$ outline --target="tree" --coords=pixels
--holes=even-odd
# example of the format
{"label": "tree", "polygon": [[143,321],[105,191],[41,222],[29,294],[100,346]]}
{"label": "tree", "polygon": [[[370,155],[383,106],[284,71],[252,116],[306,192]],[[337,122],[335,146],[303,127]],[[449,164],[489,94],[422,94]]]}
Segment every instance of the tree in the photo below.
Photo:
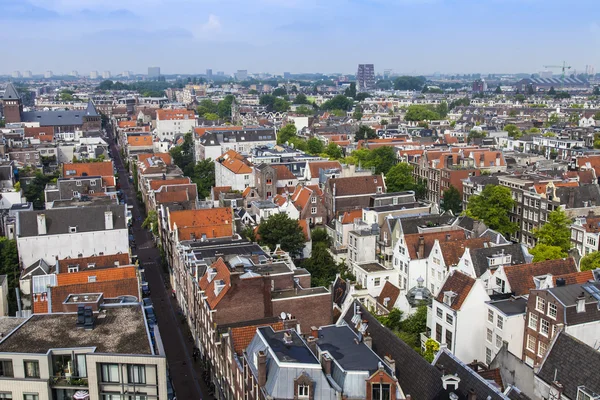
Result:
{"label": "tree", "polygon": [[551,126],[552,126],[560,122],[560,118],[557,113],[552,113],[548,118],[548,125]]}
{"label": "tree", "polygon": [[9,311],[9,315],[14,315],[17,310],[17,304],[15,288],[19,288],[19,278],[20,274],[19,261],[16,240],[10,240],[4,237],[0,237],[0,275],[7,275],[8,294],[7,292]]}
{"label": "tree", "polygon": [[440,118],[445,118],[447,115],[449,110],[448,108],[448,104],[446,101],[442,101],[435,107],[435,111],[437,114],[439,119]]}
{"label": "tree", "polygon": [[599,121],[600,119],[600,111],[598,112],[596,112],[593,117],[595,119],[593,120]]}
{"label": "tree", "polygon": [[534,230],[533,232],[538,244],[544,244],[550,246],[555,246],[560,247],[565,254],[571,248],[570,231],[571,220],[562,209],[557,209],[548,214],[548,219],[546,223],[539,228]]}
{"label": "tree", "polygon": [[274,90],[273,89],[272,95],[277,97],[281,97],[287,95],[287,93],[286,89],[282,87],[279,87]]}
{"label": "tree", "polygon": [[331,110],[341,110],[348,111],[353,107],[353,102],[347,97],[343,95],[338,95],[333,98],[325,102],[321,105],[321,109],[326,111]]}
{"label": "tree", "polygon": [[526,97],[522,94],[516,94],[515,96],[515,100],[522,103],[523,102],[525,101]]}
{"label": "tree", "polygon": [[339,159],[343,157],[343,152],[341,148],[337,144],[333,143],[329,143],[324,152],[331,159]]}
{"label": "tree", "polygon": [[378,80],[376,84],[376,88],[383,90],[388,90],[392,89],[393,85],[393,84],[391,81],[387,80]]}
{"label": "tree", "polygon": [[195,164],[191,174],[185,174],[190,177],[191,181],[197,185],[199,199],[204,199],[210,196],[211,192],[211,188],[215,186],[215,168],[214,163],[210,158],[208,159],[202,160]]}
{"label": "tree", "polygon": [[326,229],[322,228],[316,228],[311,231],[311,237],[313,245],[317,243],[324,243],[328,246],[332,246],[332,240],[330,235],[328,234]]}
{"label": "tree", "polygon": [[397,158],[396,153],[394,148],[389,146],[384,146],[373,149],[369,153],[369,158],[366,164],[367,167],[375,167],[375,174],[387,174],[390,169],[397,163]]}
{"label": "tree", "polygon": [[363,140],[372,139],[376,138],[377,136],[376,132],[371,128],[365,125],[360,125],[358,130],[355,134],[355,141]]}
{"label": "tree", "polygon": [[593,90],[593,93],[591,93],[595,96],[600,96],[600,86],[595,86]]}
{"label": "tree", "polygon": [[393,331],[397,331],[400,330],[403,313],[402,311],[396,308],[392,308],[387,315],[376,316],[377,320],[383,324],[387,328]]}
{"label": "tree", "polygon": [[219,115],[214,113],[208,113],[204,114],[204,119],[208,121],[214,121],[219,120]]}
{"label": "tree", "polygon": [[420,91],[423,87],[426,81],[426,78],[422,76],[417,77],[409,76],[402,76],[394,79],[394,90],[409,90]]}
{"label": "tree", "polygon": [[356,101],[362,101],[372,96],[370,94],[365,92],[362,92],[357,94],[354,97]]}
{"label": "tree", "polygon": [[398,192],[410,190],[413,190],[415,183],[412,173],[414,168],[409,164],[404,162],[400,162],[389,169],[386,175],[386,184],[388,192]]}
{"label": "tree", "polygon": [[470,99],[466,97],[455,100],[454,100],[450,103],[449,108],[451,110],[459,106],[466,106],[470,105]]}
{"label": "tree", "polygon": [[290,108],[290,103],[284,99],[279,97],[275,99],[273,106],[273,111],[278,112],[285,112],[289,110]]}
{"label": "tree", "polygon": [[532,84],[529,84],[527,87],[527,93],[528,95],[532,95],[535,94],[535,91]]}
{"label": "tree", "polygon": [[198,115],[201,117],[204,117],[204,115],[210,113],[214,114],[218,114],[218,105],[209,99],[205,99],[200,102],[200,104],[197,108]]}
{"label": "tree", "polygon": [[555,246],[551,246],[544,244],[537,244],[535,247],[529,250],[530,254],[534,256],[533,262],[538,262],[542,261],[559,259],[567,257],[568,254],[561,249],[561,247]]}
{"label": "tree", "polygon": [[495,94],[501,94],[503,93],[501,88],[500,85],[498,85],[495,90]]}
{"label": "tree", "polygon": [[547,94],[552,96],[556,95],[556,91],[554,87],[552,86],[551,86],[548,92],[549,93]]}
{"label": "tree", "polygon": [[265,106],[266,106],[267,111],[271,112],[273,109],[275,103],[276,97],[270,94],[265,94],[260,96],[259,100],[259,104]]}
{"label": "tree", "polygon": [[576,126],[579,124],[580,115],[577,113],[573,113],[569,115],[568,121],[571,125]]}
{"label": "tree", "polygon": [[278,131],[277,136],[277,144],[284,144],[294,137],[296,137],[297,131],[297,129],[295,125],[290,123],[285,126]]}
{"label": "tree", "polygon": [[305,94],[301,93],[294,98],[294,104],[298,104],[300,105],[305,104],[309,104],[309,102]]}
{"label": "tree", "polygon": [[474,140],[472,139],[484,138],[487,136],[487,132],[482,130],[471,130],[468,135],[467,138],[467,142],[470,143]]}
{"label": "tree", "polygon": [[556,99],[564,99],[571,98],[571,96],[568,92],[564,91],[559,91],[561,92],[557,92],[555,96]]}
{"label": "tree", "polygon": [[297,107],[295,111],[295,113],[296,113],[300,115],[306,115],[304,116],[314,115],[314,110],[304,105],[300,105],[302,106]]}
{"label": "tree", "polygon": [[422,89],[421,93],[428,93],[429,91],[429,87],[426,85],[424,85]]}
{"label": "tree", "polygon": [[497,231],[506,236],[508,236],[516,231],[518,227],[516,223],[510,221],[509,214],[514,206],[515,202],[512,197],[511,190],[507,187],[495,185],[486,185],[480,195],[475,195],[470,198],[466,211],[466,215],[484,222],[490,228]]}
{"label": "tree", "polygon": [[44,193],[46,185],[58,177],[58,173],[51,175],[46,175],[36,170],[34,179],[29,182],[26,186],[24,191],[24,195],[28,202],[32,202],[35,209],[43,209],[45,202],[45,197]]}
{"label": "tree", "polygon": [[410,105],[404,118],[407,121],[416,121],[431,120],[435,120],[440,119],[439,114],[435,111],[431,109],[431,107],[423,105]]}
{"label": "tree", "polygon": [[425,351],[423,355],[423,356],[427,361],[431,363],[439,350],[439,343],[433,339],[432,338],[428,338],[425,343]]}
{"label": "tree", "polygon": [[147,229],[151,229],[152,233],[156,236],[158,236],[158,215],[156,211],[152,210],[150,211],[149,211],[145,219],[142,224],[142,228]]}
{"label": "tree", "polygon": [[505,132],[506,131],[507,131],[509,136],[515,139],[517,139],[521,137],[522,136],[522,132],[521,131],[516,125],[512,124],[509,124],[504,127]]}
{"label": "tree", "polygon": [[453,214],[456,215],[460,214],[462,211],[462,201],[460,193],[457,188],[451,185],[448,189],[444,191],[441,203],[441,208],[445,211],[452,211]]}
{"label": "tree", "polygon": [[356,85],[356,83],[355,82],[351,82],[349,87],[345,90],[344,94],[346,97],[355,98],[357,94]]}
{"label": "tree", "polygon": [[217,113],[221,119],[230,119],[231,117],[231,112],[232,104],[235,99],[233,95],[227,95],[226,97],[217,104]]}
{"label": "tree", "polygon": [[600,268],[600,252],[593,252],[583,257],[580,262],[580,270],[583,271],[593,270],[599,268]]}
{"label": "tree", "polygon": [[363,115],[362,110],[360,106],[356,106],[352,116],[354,120],[359,121],[362,119]]}
{"label": "tree", "polygon": [[290,219],[286,213],[280,213],[273,215],[259,225],[258,231],[259,241],[261,245],[267,245],[272,251],[279,244],[284,251],[289,252],[292,257],[296,257],[300,255],[305,245],[305,239],[304,234],[297,220]]}
{"label": "tree", "polygon": [[308,153],[315,155],[322,153],[324,150],[324,145],[322,141],[315,137],[311,137],[307,142],[307,149]]}

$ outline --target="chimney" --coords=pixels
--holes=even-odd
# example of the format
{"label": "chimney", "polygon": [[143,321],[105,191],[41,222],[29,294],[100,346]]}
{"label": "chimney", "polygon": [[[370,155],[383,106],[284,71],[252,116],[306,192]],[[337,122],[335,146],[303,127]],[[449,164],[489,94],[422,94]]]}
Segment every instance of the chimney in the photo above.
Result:
{"label": "chimney", "polygon": [[556,281],[556,287],[562,287],[566,285],[566,282],[564,278],[557,278]]}
{"label": "chimney", "polygon": [[266,356],[265,352],[259,350],[258,355],[258,383],[259,387],[264,387],[266,384],[267,375],[266,364]]}
{"label": "chimney", "polygon": [[585,312],[585,295],[583,292],[577,297],[576,304],[576,309],[577,313]]}
{"label": "chimney", "polygon": [[475,391],[472,387],[468,392],[467,396],[467,400],[477,400],[477,396]]}
{"label": "chimney", "polygon": [[47,235],[46,219],[45,215],[46,214],[42,213],[37,215],[37,229],[38,235]]}
{"label": "chimney", "polygon": [[371,349],[372,347],[372,338],[369,336],[364,336],[363,339],[364,344],[369,348]]}
{"label": "chimney", "polygon": [[332,365],[332,361],[328,354],[323,354],[322,359],[322,365],[323,371],[325,375],[331,375]]}
{"label": "chimney", "polygon": [[424,237],[423,236],[419,236],[418,245],[417,257],[422,258],[424,257],[425,249]]}
{"label": "chimney", "polygon": [[113,220],[113,215],[112,211],[107,211],[104,213],[105,221],[105,228],[106,230],[110,230],[114,229]]}
{"label": "chimney", "polygon": [[318,354],[317,345],[317,341],[318,339],[312,336],[308,336],[307,339],[307,344],[310,350],[316,355]]}
{"label": "chimney", "polygon": [[392,375],[395,375],[395,360],[393,359],[388,355],[387,354],[384,358],[384,360],[391,370],[392,371]]}
{"label": "chimney", "polygon": [[311,336],[316,339],[318,339],[318,328],[314,326],[311,326]]}

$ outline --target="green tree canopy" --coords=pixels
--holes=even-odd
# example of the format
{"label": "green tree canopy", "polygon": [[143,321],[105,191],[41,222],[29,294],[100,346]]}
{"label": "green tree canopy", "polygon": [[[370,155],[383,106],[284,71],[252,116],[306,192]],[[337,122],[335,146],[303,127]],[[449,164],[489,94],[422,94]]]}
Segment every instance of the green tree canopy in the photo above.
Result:
{"label": "green tree canopy", "polygon": [[417,77],[411,76],[400,76],[394,80],[394,90],[408,90],[421,91],[426,81],[426,78],[422,76]]}
{"label": "green tree canopy", "polygon": [[277,143],[279,144],[283,144],[287,142],[291,139],[297,136],[297,129],[295,125],[290,123],[285,126],[281,128],[277,134]]}
{"label": "green tree canopy", "polygon": [[495,94],[502,94],[502,90],[500,86],[501,85],[498,85],[495,90]]}
{"label": "green tree canopy", "polygon": [[349,87],[345,90],[344,94],[346,97],[355,98],[357,94],[356,85],[356,83],[355,82],[351,82]]}
{"label": "green tree canopy", "polygon": [[361,92],[357,94],[354,97],[356,101],[362,101],[372,96],[368,93],[364,92]]}
{"label": "green tree canopy", "polygon": [[273,251],[278,243],[283,250],[290,253],[292,257],[296,257],[300,255],[305,245],[305,239],[304,234],[297,220],[290,219],[286,213],[273,214],[267,220],[260,223],[258,230],[259,241],[261,245],[266,245]]}
{"label": "green tree canopy", "polygon": [[277,97],[281,97],[287,95],[287,93],[286,89],[282,87],[279,87],[274,90],[273,89],[272,95]]}
{"label": "green tree canopy", "polygon": [[324,149],[324,145],[322,141],[315,137],[311,137],[307,142],[307,149],[308,153],[315,155],[322,153],[323,153]]}
{"label": "green tree canopy", "polygon": [[357,150],[352,153],[352,156],[356,164],[360,164],[363,168],[374,168],[376,174],[387,174],[390,169],[396,164],[397,160],[396,154],[394,148],[389,146],[383,146],[372,150],[364,149]]}
{"label": "green tree canopy", "polygon": [[296,113],[300,115],[309,116],[314,115],[314,110],[312,107],[304,106],[306,105],[302,105],[298,107],[297,107],[295,111]]}
{"label": "green tree canopy", "polygon": [[440,119],[440,115],[430,106],[424,105],[410,105],[404,118],[407,121],[412,121],[435,120]]}
{"label": "green tree canopy", "polygon": [[208,121],[214,121],[219,120],[219,115],[215,113],[208,113],[204,114],[204,119]]}
{"label": "green tree canopy", "polygon": [[534,256],[533,262],[538,262],[542,261],[559,259],[567,257],[568,254],[561,249],[561,247],[555,246],[551,246],[544,244],[539,243],[533,248],[529,250],[530,254]]}
{"label": "green tree canopy", "polygon": [[365,125],[360,125],[357,132],[355,134],[355,141],[378,138],[377,137],[376,131],[371,128]]}
{"label": "green tree canopy", "polygon": [[466,97],[455,100],[454,100],[450,103],[449,108],[451,110],[459,106],[466,106],[470,105],[470,99]]}
{"label": "green tree canopy", "polygon": [[565,254],[571,248],[570,231],[571,219],[567,216],[563,210],[559,208],[549,213],[547,222],[539,228],[533,231],[534,235],[539,243],[547,245],[560,247]]}
{"label": "green tree canopy", "polygon": [[205,114],[213,113],[211,114],[218,114],[218,105],[209,99],[205,99],[200,102],[200,104],[197,108],[198,115],[203,118]]}
{"label": "green tree canopy", "polygon": [[147,229],[151,229],[152,233],[156,236],[158,236],[158,215],[156,211],[154,210],[150,210],[142,224],[142,228]]}
{"label": "green tree canopy", "polygon": [[580,270],[583,271],[593,270],[599,268],[600,268],[600,252],[593,252],[583,257],[580,262]]}
{"label": "green tree canopy", "polygon": [[290,108],[290,103],[284,99],[279,97],[275,99],[273,106],[273,111],[278,112],[285,112],[289,110]]}
{"label": "green tree canopy", "polygon": [[460,214],[462,211],[462,200],[461,195],[457,188],[451,185],[448,189],[443,192],[441,204],[441,208],[445,211],[452,211],[453,214],[456,215]]}
{"label": "green tree canopy", "polygon": [[497,231],[506,236],[508,236],[516,231],[518,227],[516,223],[510,221],[509,215],[515,203],[512,197],[510,189],[507,187],[496,185],[486,185],[480,195],[475,195],[471,197],[467,206],[466,214],[471,217],[482,221],[490,228]]}
{"label": "green tree canopy", "polygon": [[334,143],[329,143],[325,149],[325,154],[331,159],[339,159],[343,157],[343,152],[341,148],[341,147]]}
{"label": "green tree canopy", "polygon": [[595,96],[600,96],[600,85],[599,87],[598,85],[594,87],[592,94]]}
{"label": "green tree canopy", "polygon": [[470,143],[474,140],[473,139],[481,138],[485,138],[487,136],[487,132],[482,130],[471,130],[467,136],[467,140],[469,144]]}
{"label": "green tree canopy", "polygon": [[409,164],[405,162],[400,162],[390,168],[386,175],[386,183],[388,192],[398,192],[410,190],[414,189],[415,182],[412,173],[414,168]]}
{"label": "green tree canopy", "polygon": [[509,136],[516,139],[520,138],[522,136],[522,132],[521,131],[516,125],[512,124],[507,124],[504,128],[505,131],[507,131]]}
{"label": "green tree canopy", "polygon": [[352,115],[353,119],[357,121],[359,121],[362,119],[363,115],[362,110],[360,106],[356,106],[354,111]]}
{"label": "green tree canopy", "polygon": [[303,104],[310,104],[305,94],[301,93],[294,98],[294,99],[293,103],[296,104],[302,105]]}
{"label": "green tree canopy", "polygon": [[15,288],[19,288],[19,278],[20,274],[19,261],[16,240],[10,240],[4,237],[0,237],[0,275],[7,275],[8,292],[7,294],[9,310],[9,315],[14,315],[17,310],[17,305]]}
{"label": "green tree canopy", "polygon": [[553,96],[556,95],[556,91],[554,87],[555,86],[551,86],[548,92],[548,96],[549,95]]}
{"label": "green tree canopy", "polygon": [[321,106],[321,110],[340,110],[349,111],[353,105],[353,101],[347,97],[343,95],[338,95],[329,100],[324,102]]}
{"label": "green tree canopy", "polygon": [[221,119],[229,119],[231,118],[231,114],[232,104],[235,99],[233,95],[227,95],[226,97],[217,104],[217,113]]}

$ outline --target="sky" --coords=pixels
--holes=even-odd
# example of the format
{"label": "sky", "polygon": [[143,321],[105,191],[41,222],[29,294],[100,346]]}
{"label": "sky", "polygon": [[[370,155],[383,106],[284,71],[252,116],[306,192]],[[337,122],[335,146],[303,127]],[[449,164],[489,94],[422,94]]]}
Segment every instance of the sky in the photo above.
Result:
{"label": "sky", "polygon": [[542,71],[545,65],[560,65],[564,60],[581,73],[588,64],[600,71],[600,2],[595,0],[168,0],[0,0],[0,73],[29,70],[35,74],[50,70],[57,74],[77,70],[81,74],[109,70],[115,75],[126,70],[146,74],[148,66],[159,66],[163,74],[183,74],[204,73],[207,68],[228,73],[244,68],[251,73],[266,72],[277,74],[292,72],[355,73],[358,63],[375,63],[376,73],[388,69],[400,74],[463,73],[509,73]]}

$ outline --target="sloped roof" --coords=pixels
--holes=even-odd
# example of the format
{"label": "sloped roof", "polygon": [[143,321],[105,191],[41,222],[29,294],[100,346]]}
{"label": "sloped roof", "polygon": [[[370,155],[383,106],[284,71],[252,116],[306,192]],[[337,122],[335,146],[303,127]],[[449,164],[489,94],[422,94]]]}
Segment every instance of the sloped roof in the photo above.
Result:
{"label": "sloped roof", "polygon": [[355,218],[356,219],[362,219],[362,212],[363,211],[360,209],[349,211],[344,213],[342,217],[342,224],[349,224],[354,223]]}
{"label": "sloped roof", "polygon": [[63,286],[77,284],[87,284],[89,276],[95,276],[97,282],[106,281],[113,281],[136,277],[136,266],[124,266],[122,267],[104,268],[98,269],[88,268],[82,271],[71,273],[61,273],[57,274],[57,286]]}
{"label": "sloped roof", "polygon": [[[423,259],[428,257],[437,239],[440,243],[448,241],[459,240],[464,240],[466,237],[465,231],[461,229],[458,230],[455,230],[439,232],[434,232],[421,234],[417,233],[416,234],[404,235],[404,241],[409,253],[410,258],[414,260],[417,259]],[[423,254],[418,254],[421,237],[424,244],[424,250]]]}
{"label": "sloped roof", "polygon": [[555,275],[562,275],[577,272],[577,268],[574,259],[569,257],[565,259],[551,260],[527,264],[510,266],[504,267],[504,271],[511,289],[517,295],[525,295],[529,293],[529,290],[536,288],[534,277],[543,276],[548,274]]}
{"label": "sloped roof", "polygon": [[276,171],[276,175],[278,180],[292,180],[296,179],[296,177],[289,169],[286,165],[271,165],[272,168]]}
{"label": "sloped roof", "polygon": [[89,264],[94,264],[94,268],[110,267],[114,267],[117,262],[121,265],[126,265],[130,263],[129,254],[127,253],[122,253],[107,255],[76,258],[67,258],[59,260],[59,273],[68,273],[68,267],[74,265],[78,265],[80,271],[87,268]]}
{"label": "sloped roof", "polygon": [[335,196],[344,196],[361,195],[376,194],[379,186],[385,193],[385,185],[382,175],[376,175],[372,176],[361,176],[338,178],[328,179],[327,184],[329,187],[332,194],[334,193],[334,186],[335,188]]}
{"label": "sloped roof", "polygon": [[[205,291],[206,300],[210,308],[213,309],[217,306],[220,300],[224,297],[231,287],[231,274],[228,267],[221,257],[215,262],[213,263],[199,281],[200,288]],[[222,289],[216,293],[215,286],[219,283],[223,283]],[[211,269],[217,271],[213,278],[209,281],[209,278]]]}
{"label": "sloped roof", "polygon": [[318,178],[319,176],[319,171],[322,169],[339,169],[341,168],[341,164],[337,161],[317,161],[313,162],[309,162],[308,164],[310,171],[311,177],[314,178]]}
{"label": "sloped roof", "polygon": [[17,91],[12,82],[9,82],[6,87],[4,91],[2,99],[6,100],[21,100],[20,96]]}
{"label": "sloped roof", "polygon": [[190,197],[188,191],[182,191],[160,192],[156,193],[155,198],[157,204],[173,203],[180,202],[185,202],[190,200]]}
{"label": "sloped roof", "polygon": [[69,178],[81,176],[101,176],[103,180],[103,184],[107,186],[115,186],[114,165],[112,161],[106,161],[102,162],[78,163],[64,163],[62,166],[62,177]]}
{"label": "sloped roof", "polygon": [[[382,289],[378,298],[378,302],[389,310],[393,307],[397,300],[400,294],[400,288],[399,288],[388,281],[386,281]],[[389,298],[387,305],[385,304],[385,300]]]}
{"label": "sloped roof", "polygon": [[560,278],[564,279],[566,285],[577,284],[582,284],[594,279],[593,270],[587,270],[589,271],[584,271],[554,276],[553,277],[553,282],[556,287],[556,279]]}
{"label": "sloped roof", "polygon": [[144,162],[148,159],[150,159],[156,157],[162,160],[165,164],[169,165],[172,164],[172,158],[170,154],[168,153],[145,153],[137,155],[138,161],[143,162]]}
{"label": "sloped roof", "polygon": [[598,372],[600,369],[600,352],[562,331],[560,331],[550,348],[542,364],[537,376],[550,385],[555,379],[563,385],[564,389],[564,395],[571,399],[577,399],[578,386],[584,385],[590,391],[596,393],[600,393],[600,375]]}
{"label": "sloped roof", "polygon": [[158,109],[156,112],[157,120],[195,120],[195,112],[185,109]]}
{"label": "sloped roof", "polygon": [[252,173],[252,168],[245,163],[241,160],[237,158],[228,158],[228,159],[221,161],[220,164],[235,174],[248,174]]}
{"label": "sloped roof", "polygon": [[464,252],[466,248],[473,249],[483,248],[488,241],[484,238],[477,238],[475,239],[468,239],[452,240],[448,241],[440,242],[440,247],[446,266],[450,266],[457,265]]}
{"label": "sloped roof", "polygon": [[178,231],[180,240],[190,240],[193,233],[199,240],[204,234],[209,238],[227,237],[232,236],[233,232],[232,223],[232,209],[225,207],[220,208],[204,209],[173,211],[169,212],[168,217],[170,229],[174,230],[176,225]]}
{"label": "sloped roof", "polygon": [[505,255],[511,255],[511,264],[514,265],[525,264],[533,259],[531,257],[526,255],[522,245],[517,243],[512,243],[507,245],[492,247],[473,249],[470,253],[474,271],[478,277],[484,274],[489,268],[488,258],[501,253]]}
{"label": "sloped roof", "polygon": [[250,344],[256,333],[256,329],[264,326],[271,326],[275,332],[276,331],[283,330],[284,328],[283,322],[279,321],[279,322],[259,324],[231,328],[231,336],[234,347],[235,354],[241,355],[242,353],[248,346]]}
{"label": "sloped roof", "polygon": [[444,284],[440,290],[436,299],[439,303],[444,303],[444,293],[449,292],[455,293],[456,295],[452,300],[450,307],[455,310],[460,310],[464,301],[465,301],[472,288],[476,280],[457,270],[453,270],[447,278]]}
{"label": "sloped roof", "polygon": [[51,127],[24,127],[24,136],[33,138],[38,139],[43,142],[52,142],[54,139],[54,129]]}
{"label": "sloped roof", "polygon": [[134,147],[138,146],[143,147],[152,146],[153,144],[153,136],[150,134],[142,134],[140,135],[128,135],[127,138],[128,145]]}
{"label": "sloped roof", "polygon": [[190,178],[186,177],[185,178],[181,178],[162,180],[150,180],[150,189],[155,191],[160,189],[162,186],[179,185],[190,184],[191,182]]}

